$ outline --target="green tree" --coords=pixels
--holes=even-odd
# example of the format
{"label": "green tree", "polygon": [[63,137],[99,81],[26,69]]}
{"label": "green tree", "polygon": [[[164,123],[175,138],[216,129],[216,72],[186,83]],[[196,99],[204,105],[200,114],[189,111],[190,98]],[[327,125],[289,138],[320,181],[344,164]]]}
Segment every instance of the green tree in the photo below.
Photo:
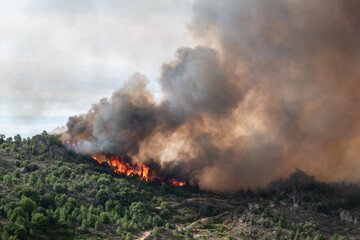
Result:
{"label": "green tree", "polygon": [[110,197],[109,190],[107,189],[101,189],[97,192],[96,196],[96,200],[98,204],[103,205],[108,201]]}
{"label": "green tree", "polygon": [[12,178],[11,176],[7,175],[6,174],[3,178],[3,182],[9,187],[11,187],[13,183]]}
{"label": "green tree", "polygon": [[108,224],[110,221],[110,217],[108,213],[104,212],[100,213],[100,219],[101,223],[106,224]]}
{"label": "green tree", "polygon": [[85,219],[81,221],[83,222],[82,223],[81,227],[82,231],[86,231],[84,232],[88,231],[88,223],[86,219]]}
{"label": "green tree", "polygon": [[58,193],[66,193],[67,191],[67,187],[65,183],[64,184],[58,183],[54,183],[53,186],[54,191],[56,191]]}
{"label": "green tree", "polygon": [[36,205],[36,203],[34,201],[27,197],[23,197],[20,202],[20,204],[25,211],[29,213],[31,213],[34,209]]}
{"label": "green tree", "polygon": [[123,232],[122,231],[121,227],[117,227],[116,232],[117,235],[121,236]]}
{"label": "green tree", "polygon": [[38,175],[34,172],[33,171],[30,175],[30,183],[31,185],[35,185],[38,179]]}
{"label": "green tree", "polygon": [[19,151],[16,144],[13,144],[11,149],[13,153],[14,152],[18,152]]}
{"label": "green tree", "polygon": [[140,223],[144,218],[144,214],[145,216],[146,210],[145,205],[141,202],[133,202],[130,207],[129,210],[129,212],[131,216],[133,221],[137,223]]}
{"label": "green tree", "polygon": [[30,175],[27,173],[25,173],[23,177],[24,184],[27,184],[29,181]]}
{"label": "green tree", "polygon": [[100,222],[98,219],[95,223],[95,226],[94,227],[96,231],[99,231],[101,226],[100,223]]}
{"label": "green tree", "polygon": [[18,133],[15,137],[14,135],[14,140],[15,144],[19,145],[21,143],[22,139],[20,135]]}
{"label": "green tree", "polygon": [[33,215],[31,219],[31,224],[32,228],[36,229],[37,230],[46,231],[49,223],[49,219],[41,213],[37,213]]}
{"label": "green tree", "polygon": [[0,134],[0,144],[2,144],[5,140],[6,136],[4,134]]}
{"label": "green tree", "polygon": [[59,228],[67,229],[69,226],[68,222],[67,221],[63,219],[59,219],[56,224],[56,227]]}
{"label": "green tree", "polygon": [[1,235],[1,239],[4,240],[8,240],[9,239],[9,235],[7,231],[5,230],[4,230]]}
{"label": "green tree", "polygon": [[114,202],[112,200],[108,200],[105,204],[105,210],[108,212],[110,212],[115,206]]}
{"label": "green tree", "polygon": [[15,231],[15,235],[17,239],[21,240],[25,240],[27,237],[27,232],[25,226],[21,225],[17,225],[17,227]]}
{"label": "green tree", "polygon": [[154,225],[152,234],[155,238],[158,237],[159,231],[158,227],[156,226],[155,227]]}
{"label": "green tree", "polygon": [[14,163],[14,164],[16,167],[20,167],[21,166],[21,162],[19,160],[15,160]]}
{"label": "green tree", "polygon": [[14,175],[16,178],[20,178],[21,173],[19,168],[18,168],[14,171]]}
{"label": "green tree", "polygon": [[131,240],[132,238],[132,236],[130,232],[128,232],[125,238],[125,240]]}

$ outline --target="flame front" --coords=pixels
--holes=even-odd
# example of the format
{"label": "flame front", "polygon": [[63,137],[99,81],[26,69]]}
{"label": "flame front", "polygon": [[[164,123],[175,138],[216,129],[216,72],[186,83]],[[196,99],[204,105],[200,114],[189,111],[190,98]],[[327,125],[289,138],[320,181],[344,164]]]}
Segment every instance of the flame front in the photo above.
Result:
{"label": "flame front", "polygon": [[[150,173],[150,167],[148,167],[141,163],[137,163],[133,165],[132,165],[125,161],[122,157],[114,156],[107,156],[103,154],[97,154],[92,156],[90,156],[100,164],[104,162],[105,162],[109,164],[109,166],[111,166],[115,172],[119,174],[123,174],[127,176],[132,175],[138,175],[140,179],[144,179],[148,181],[154,180]],[[186,185],[186,183],[173,178],[172,178],[167,181],[172,185],[181,187]],[[161,180],[159,177],[155,177],[156,179],[160,179]],[[164,180],[163,183],[164,185]]]}
{"label": "flame front", "polygon": [[102,162],[106,162],[113,168],[116,173],[121,174],[125,174],[126,176],[133,175],[138,175],[140,179],[146,179],[146,181],[152,180],[149,173],[150,172],[150,168],[140,163],[136,163],[135,165],[131,165],[123,159],[118,157],[119,156],[112,156],[106,157],[106,156],[102,154],[98,154],[91,157],[101,164]]}
{"label": "flame front", "polygon": [[[104,162],[108,163],[108,165],[112,167],[115,173],[119,174],[123,174],[126,176],[133,175],[137,175],[140,179],[144,179],[147,181],[155,180],[154,179],[150,172],[150,167],[146,166],[141,163],[132,164],[126,161],[123,157],[115,156],[111,156],[100,153],[92,156],[90,156],[100,164]],[[173,178],[167,180],[172,185],[181,187],[186,185],[186,183]],[[75,149],[77,144],[75,141],[66,140],[62,140],[62,144]],[[163,180],[162,181],[164,185],[164,179],[156,176],[155,179]]]}

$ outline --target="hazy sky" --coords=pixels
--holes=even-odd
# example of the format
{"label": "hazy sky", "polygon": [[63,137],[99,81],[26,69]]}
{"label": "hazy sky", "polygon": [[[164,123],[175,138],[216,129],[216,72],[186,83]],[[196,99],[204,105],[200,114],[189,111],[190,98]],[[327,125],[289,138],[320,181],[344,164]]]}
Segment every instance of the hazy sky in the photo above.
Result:
{"label": "hazy sky", "polygon": [[156,93],[159,89],[157,81],[162,63],[170,59],[178,47],[195,45],[195,41],[187,29],[191,17],[193,0],[103,0],[99,1],[83,0],[33,0],[0,0],[0,81],[1,85],[0,104],[0,133],[12,136],[18,133],[25,137],[39,133],[43,130],[52,131],[55,127],[64,126],[69,116],[85,112],[90,108],[91,104],[104,97],[109,97],[113,91],[117,89],[135,72],[143,73],[151,80],[150,89]]}

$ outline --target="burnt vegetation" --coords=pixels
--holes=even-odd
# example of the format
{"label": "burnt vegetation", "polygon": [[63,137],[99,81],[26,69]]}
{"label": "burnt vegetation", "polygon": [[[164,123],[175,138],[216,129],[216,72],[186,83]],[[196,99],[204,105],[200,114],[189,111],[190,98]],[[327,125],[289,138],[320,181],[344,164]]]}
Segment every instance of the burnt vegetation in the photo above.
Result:
{"label": "burnt vegetation", "polygon": [[12,138],[0,135],[0,225],[1,239],[161,239],[344,239],[360,235],[357,225],[360,202],[360,188],[357,184],[334,183],[322,183],[298,169],[287,178],[273,182],[265,188],[240,190],[235,193],[217,193],[199,190],[197,186],[174,186],[157,180],[151,181],[140,180],[137,175],[125,176],[117,174],[106,164],[100,165],[90,157],[80,155],[65,148],[57,136],[44,132],[40,135],[25,139],[18,135]]}

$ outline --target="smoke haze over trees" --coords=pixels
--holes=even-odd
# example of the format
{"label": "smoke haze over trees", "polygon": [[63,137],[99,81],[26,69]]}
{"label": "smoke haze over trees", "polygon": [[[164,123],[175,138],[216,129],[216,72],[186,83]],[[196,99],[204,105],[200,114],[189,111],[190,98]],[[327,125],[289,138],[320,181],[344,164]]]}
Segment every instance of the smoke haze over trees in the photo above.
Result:
{"label": "smoke haze over trees", "polygon": [[233,191],[245,186],[265,185],[276,178],[284,176],[298,167],[321,180],[358,180],[359,165],[358,161],[360,140],[358,123],[360,116],[358,109],[360,95],[359,91],[360,35],[360,3],[356,1],[337,0],[304,2],[299,0],[289,1],[216,1],[200,0],[195,3],[193,20],[190,26],[193,32],[205,44],[192,48],[182,47],[177,50],[174,59],[163,64],[159,81],[163,94],[162,101],[156,101],[152,93],[147,88],[148,79],[140,74],[133,75],[126,84],[108,99],[103,99],[86,114],[70,117],[63,138],[77,141],[77,151],[86,154],[102,153],[117,155],[127,154],[135,163],[152,161],[178,169],[192,181],[198,181],[201,188],[225,191]]}

